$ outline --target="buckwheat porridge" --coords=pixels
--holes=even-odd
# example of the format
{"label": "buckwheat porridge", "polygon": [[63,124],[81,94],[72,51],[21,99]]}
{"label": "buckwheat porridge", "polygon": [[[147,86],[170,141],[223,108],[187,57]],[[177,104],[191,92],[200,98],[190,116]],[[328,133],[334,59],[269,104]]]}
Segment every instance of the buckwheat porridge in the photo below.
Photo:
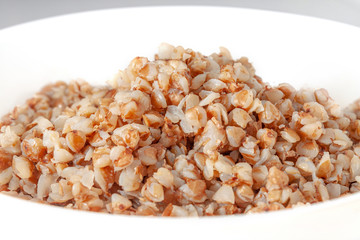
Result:
{"label": "buckwheat porridge", "polygon": [[25,104],[17,107],[2,119],[0,139],[0,190],[8,194],[43,203],[69,208],[119,214],[166,216],[209,216],[271,211],[324,201],[360,191],[360,100],[343,110],[333,100],[325,89],[311,90],[297,90],[285,83],[275,86],[264,83],[246,57],[234,61],[226,48],[220,48],[220,53],[207,56],[189,49],[162,44],[153,62],[141,56],[133,59],[125,70],[121,71],[105,86],[92,86],[84,81],[60,82],[46,86]]}

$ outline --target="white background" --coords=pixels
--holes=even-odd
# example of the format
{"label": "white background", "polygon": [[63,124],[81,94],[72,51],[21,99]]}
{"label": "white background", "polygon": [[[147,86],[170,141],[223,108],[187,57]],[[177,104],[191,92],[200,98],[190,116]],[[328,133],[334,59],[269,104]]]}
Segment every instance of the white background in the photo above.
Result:
{"label": "white background", "polygon": [[[255,64],[259,74],[266,81],[275,83],[288,82],[297,87],[307,84],[315,88],[321,86],[327,88],[337,101],[352,101],[359,97],[360,81],[360,69],[358,65],[360,29],[346,25],[310,18],[259,11],[250,11],[235,9],[197,9],[136,9],[98,12],[53,19],[6,30],[0,32],[0,100],[1,106],[0,111],[4,111],[16,102],[22,102],[41,86],[50,81],[72,77],[83,77],[93,83],[97,80],[103,82],[108,74],[113,74],[133,57],[144,54],[150,57],[160,42],[164,41],[191,47],[205,53],[209,53],[220,44],[229,48],[234,56],[248,55]],[[262,240],[267,239],[328,239],[359,239],[360,205],[360,195],[356,194],[321,204],[281,211],[267,214],[218,218],[169,219],[159,218],[135,218],[66,210],[6,197],[0,194],[0,239],[50,239],[54,240],[75,239],[207,239],[240,239]],[[25,16],[33,19],[65,13],[86,10],[92,4],[74,5],[66,5],[67,1],[60,1],[51,8],[48,2],[37,5],[32,0],[14,7],[15,1],[4,7],[4,1],[0,0],[2,4],[0,16],[0,23],[14,19],[25,21]],[[293,1],[277,5],[272,1],[267,1],[270,7],[289,7],[305,11],[309,14],[317,9],[319,14],[326,14],[330,18],[357,19],[356,8],[348,6],[348,13],[340,6],[340,2],[326,1],[329,5],[311,7],[308,2],[303,0],[303,5],[298,5]],[[179,34],[179,29],[175,26],[191,26],[195,23],[201,23],[204,18],[208,21],[199,28],[187,28],[185,34]],[[227,23],[244,23],[236,34],[231,35],[235,26]],[[230,38],[223,34],[208,34],[220,30],[224,33],[230,33]],[[32,6],[30,10],[23,12],[23,6]],[[155,23],[162,28],[151,28],[151,23]],[[67,9],[66,6],[79,7],[78,9]]]}

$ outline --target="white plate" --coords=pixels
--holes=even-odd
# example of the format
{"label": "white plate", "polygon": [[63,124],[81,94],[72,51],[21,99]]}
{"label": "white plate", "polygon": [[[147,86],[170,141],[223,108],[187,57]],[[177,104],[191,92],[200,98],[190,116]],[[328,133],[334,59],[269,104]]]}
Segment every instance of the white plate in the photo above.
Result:
{"label": "white plate", "polygon": [[[58,80],[69,80],[75,78],[83,78],[93,83],[102,84],[119,69],[124,68],[133,57],[140,55],[152,58],[160,42],[167,42],[182,45],[207,54],[218,50],[218,46],[226,46],[232,53],[234,57],[248,56],[254,64],[258,74],[266,81],[271,83],[290,82],[296,87],[323,87],[329,90],[332,96],[344,106],[360,96],[360,70],[358,58],[360,54],[360,30],[352,26],[325,20],[288,14],[245,9],[210,7],[155,7],[149,8],[116,9],[76,14],[52,18],[18,26],[0,31],[0,75],[1,87],[0,92],[1,114],[7,113],[15,104],[21,103],[39,89],[44,84]],[[69,210],[37,204],[0,195],[0,217],[1,234],[26,239],[29,235],[41,239],[110,239],[127,237],[153,239],[255,239],[275,238],[280,239],[355,239],[359,236],[358,227],[360,220],[360,193],[351,196],[312,206],[283,211],[245,216],[218,217],[195,219],[175,219],[114,216]]]}

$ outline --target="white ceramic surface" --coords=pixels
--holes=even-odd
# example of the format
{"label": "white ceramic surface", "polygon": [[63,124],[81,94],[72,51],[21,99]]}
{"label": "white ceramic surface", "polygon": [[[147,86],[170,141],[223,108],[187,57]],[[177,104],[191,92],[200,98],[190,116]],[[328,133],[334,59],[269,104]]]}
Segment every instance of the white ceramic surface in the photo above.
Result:
{"label": "white ceramic surface", "polygon": [[[248,56],[254,64],[258,74],[266,81],[274,84],[288,81],[296,87],[326,88],[336,100],[344,106],[360,97],[360,69],[358,65],[360,53],[360,29],[347,25],[319,19],[288,14],[246,9],[203,7],[155,7],[107,10],[62,16],[21,25],[0,31],[0,115],[4,114],[16,104],[20,104],[46,83],[62,80],[67,81],[74,78],[83,78],[94,84],[103,84],[119,69],[124,68],[133,57],[140,55],[152,58],[161,41],[194,49],[207,54],[218,50],[218,46],[225,46],[231,51],[234,57]],[[68,210],[38,204],[5,196],[0,194],[0,227],[1,240],[4,236],[19,239],[69,239],[179,239],[324,239],[359,239],[360,235],[358,228],[360,220],[360,194],[311,206],[277,212],[242,216],[180,219],[115,216]]]}

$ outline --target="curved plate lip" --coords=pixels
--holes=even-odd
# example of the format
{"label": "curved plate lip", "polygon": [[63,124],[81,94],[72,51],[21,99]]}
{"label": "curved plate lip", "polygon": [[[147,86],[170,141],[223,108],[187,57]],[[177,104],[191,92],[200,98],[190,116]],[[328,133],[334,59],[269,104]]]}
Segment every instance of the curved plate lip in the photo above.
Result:
{"label": "curved plate lip", "polygon": [[83,11],[65,14],[58,15],[34,20],[14,25],[0,29],[0,36],[4,32],[16,30],[23,27],[30,27],[34,24],[41,24],[45,21],[55,21],[70,17],[77,17],[81,15],[100,14],[109,12],[124,11],[136,11],[140,9],[175,9],[173,8],[180,9],[180,8],[187,9],[211,9],[232,10],[249,12],[258,13],[262,13],[270,15],[281,15],[291,17],[301,18],[310,20],[326,22],[332,24],[343,25],[343,27],[348,27],[353,28],[359,30],[360,27],[352,24],[336,21],[331,19],[327,19],[319,17],[286,12],[272,10],[268,10],[252,8],[235,7],[227,6],[205,5],[161,5],[157,6],[144,6],[134,7],[112,8],[107,8],[96,10]]}
{"label": "curved plate lip", "polygon": [[[160,9],[190,9],[220,9],[223,11],[237,11],[266,14],[268,16],[277,16],[311,20],[312,21],[321,22],[325,24],[337,25],[341,27],[350,29],[360,33],[360,28],[353,25],[332,20],[297,14],[248,8],[209,6],[200,6],[202,5],[190,6],[181,5],[177,6],[161,6],[139,7],[115,8],[88,11],[73,13],[46,18],[20,24],[5,28],[0,30],[0,37],[4,36],[11,35],[13,31],[23,31],[24,28],[31,28],[52,21],[60,21],[65,18],[75,18],[80,17],[83,15],[90,15],[103,14],[109,12],[136,11],[140,9],[144,10],[149,9],[153,10]],[[161,218],[157,217],[153,218],[138,216],[109,215],[113,217],[128,219],[142,219],[142,221],[164,221],[183,221],[191,223],[194,221],[217,221],[220,219],[223,221],[231,221],[235,219],[248,219],[268,217],[285,217],[291,215],[298,215],[325,209],[330,209],[356,200],[360,201],[360,193],[355,193],[348,196],[344,196],[333,200],[314,204],[304,207],[300,207],[289,209],[284,209],[279,211],[265,212],[253,214],[243,214],[227,216],[220,216],[193,218],[189,222],[189,218]],[[28,204],[30,207],[48,209],[48,211],[55,211],[59,210],[71,214],[84,214],[84,216],[97,216],[100,214],[91,212],[70,210],[69,212],[61,208],[47,205],[35,204],[31,201],[19,199],[19,201],[13,201],[17,204]],[[0,199],[9,202],[15,200],[13,197],[0,194]]]}
{"label": "curved plate lip", "polygon": [[287,208],[275,211],[262,212],[256,213],[227,215],[221,216],[189,217],[178,217],[174,218],[170,217],[153,217],[133,215],[112,214],[95,212],[83,210],[77,210],[40,203],[1,193],[0,196],[1,201],[7,201],[10,205],[13,201],[15,206],[18,204],[27,205],[34,208],[43,208],[45,214],[50,214],[44,210],[46,210],[55,212],[60,211],[67,215],[74,214],[92,217],[96,217],[100,215],[104,216],[105,215],[110,216],[113,218],[127,219],[145,221],[164,221],[162,220],[171,221],[184,221],[187,222],[190,218],[191,221],[202,222],[226,221],[239,220],[252,220],[260,218],[271,218],[278,219],[284,217],[301,215],[305,214],[309,214],[326,209],[330,210],[350,202],[360,201],[360,192],[358,192],[323,202],[308,204],[292,208]]}

